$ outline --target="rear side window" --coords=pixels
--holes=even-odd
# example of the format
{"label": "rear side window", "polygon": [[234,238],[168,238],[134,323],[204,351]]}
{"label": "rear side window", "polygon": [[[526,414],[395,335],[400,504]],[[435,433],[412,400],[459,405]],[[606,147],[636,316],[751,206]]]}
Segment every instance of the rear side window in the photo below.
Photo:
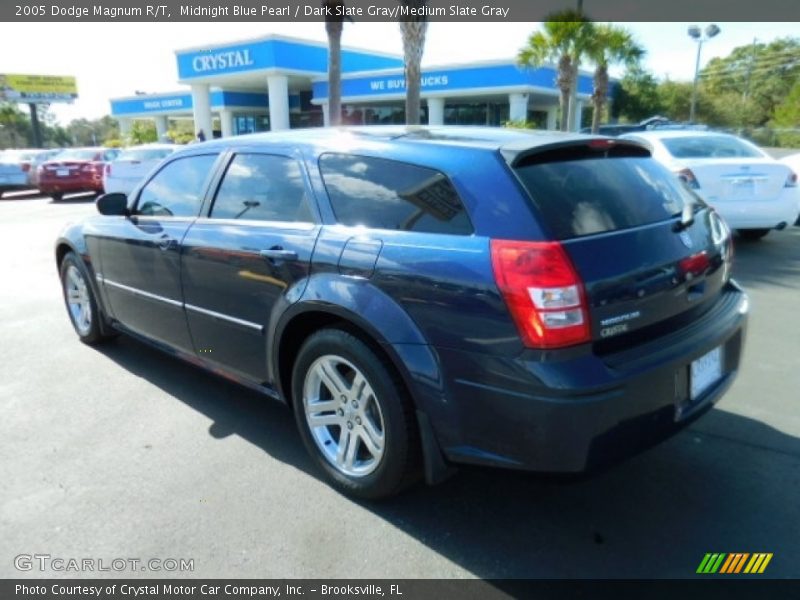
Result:
{"label": "rear side window", "polygon": [[516,167],[516,172],[544,220],[543,225],[549,229],[556,239],[568,239],[586,235],[625,229],[665,220],[680,213],[685,202],[701,202],[669,171],[651,158],[639,157],[595,158],[529,164]]}
{"label": "rear side window", "polygon": [[174,160],[162,168],[144,187],[139,197],[137,209],[137,214],[145,216],[166,216],[185,217],[194,216],[198,214],[206,181],[217,157],[216,155],[199,155]]}
{"label": "rear side window", "polygon": [[473,229],[460,198],[449,179],[438,171],[398,161],[339,154],[325,154],[320,159],[320,170],[338,222],[344,225],[383,229],[435,233],[470,235]]}
{"label": "rear side window", "polygon": [[754,158],[763,156],[757,150],[746,143],[736,138],[725,136],[697,136],[689,137],[663,138],[661,141],[671,155],[676,158]]}
{"label": "rear side window", "polygon": [[305,222],[313,222],[309,208],[301,170],[297,160],[275,155],[247,154],[237,154],[228,167],[216,196],[211,213],[211,218],[260,220],[264,221]]}

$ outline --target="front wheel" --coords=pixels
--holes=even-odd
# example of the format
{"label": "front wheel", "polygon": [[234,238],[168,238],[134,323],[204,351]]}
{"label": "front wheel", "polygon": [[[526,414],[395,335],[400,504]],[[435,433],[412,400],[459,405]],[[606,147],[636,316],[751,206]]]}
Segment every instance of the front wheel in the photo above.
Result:
{"label": "front wheel", "polygon": [[100,320],[101,318],[96,299],[88,280],[89,276],[81,261],[73,252],[68,252],[61,263],[60,272],[64,299],[71,322],[81,341],[91,345],[98,343],[116,336],[104,334],[101,328]]}
{"label": "front wheel", "polygon": [[757,229],[739,229],[738,232],[742,239],[752,241],[756,241],[761,239],[767,235],[771,230],[768,228],[761,228]]}
{"label": "front wheel", "polygon": [[293,401],[296,420],[305,446],[332,484],[345,493],[362,498],[376,499],[395,495],[415,480],[419,471],[419,442],[412,404],[394,370],[366,344],[356,336],[339,329],[325,329],[311,336],[302,346],[293,369]]}

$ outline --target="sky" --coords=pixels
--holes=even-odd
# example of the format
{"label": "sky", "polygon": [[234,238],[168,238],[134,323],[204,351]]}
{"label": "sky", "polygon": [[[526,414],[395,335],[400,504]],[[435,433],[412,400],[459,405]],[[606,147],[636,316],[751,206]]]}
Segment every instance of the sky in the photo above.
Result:
{"label": "sky", "polygon": [[[73,118],[97,118],[110,113],[109,98],[133,95],[137,91],[152,93],[185,89],[177,83],[176,49],[254,38],[272,33],[323,41],[327,40],[323,23],[113,23],[79,23],[16,23],[11,27],[5,23],[0,41],[0,72],[29,74],[72,75],[77,76],[79,97],[73,105],[52,105],[53,112],[63,125]],[[432,22],[429,26],[422,66],[483,60],[513,58],[539,23],[452,23]],[[648,51],[643,65],[658,76],[679,80],[692,80],[697,46],[685,33],[690,23],[663,23],[623,23]],[[702,47],[701,66],[715,56],[726,56],[734,47],[751,44],[755,37],[760,42],[800,34],[797,23],[720,23],[721,33]],[[343,45],[403,54],[398,23],[346,23],[342,40]]]}

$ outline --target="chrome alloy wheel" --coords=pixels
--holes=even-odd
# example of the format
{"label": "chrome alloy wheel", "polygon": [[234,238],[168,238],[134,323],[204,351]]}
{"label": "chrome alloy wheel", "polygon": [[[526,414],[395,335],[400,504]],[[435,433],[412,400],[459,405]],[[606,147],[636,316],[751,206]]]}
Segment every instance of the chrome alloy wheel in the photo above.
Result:
{"label": "chrome alloy wheel", "polygon": [[303,403],[306,420],[315,443],[327,461],[340,472],[351,477],[362,477],[371,473],[379,466],[385,450],[385,425],[379,402],[363,373],[349,361],[337,355],[324,355],[313,361],[306,374],[303,389]]}
{"label": "chrome alloy wheel", "polygon": [[67,270],[65,279],[63,283],[70,315],[74,324],[80,335],[84,336],[88,335],[91,329],[92,321],[92,312],[91,303],[86,281],[77,267],[71,264]]}

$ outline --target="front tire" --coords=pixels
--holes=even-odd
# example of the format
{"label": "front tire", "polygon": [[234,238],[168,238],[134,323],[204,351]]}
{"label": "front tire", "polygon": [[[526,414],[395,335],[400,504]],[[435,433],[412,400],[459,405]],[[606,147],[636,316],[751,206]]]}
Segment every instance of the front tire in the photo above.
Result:
{"label": "front tire", "polygon": [[72,324],[81,341],[91,346],[117,336],[104,334],[100,322],[102,318],[90,283],[87,270],[75,253],[69,251],[63,259],[60,268],[63,295],[68,314]]}
{"label": "front tire", "polygon": [[761,239],[767,235],[771,230],[768,228],[761,228],[757,229],[739,229],[738,232],[742,239],[750,241],[757,241]]}
{"label": "front tire", "polygon": [[419,438],[412,404],[396,372],[361,339],[344,330],[324,329],[309,337],[300,349],[294,365],[292,383],[294,414],[305,446],[330,483],[345,494],[367,499],[385,498],[396,494],[415,481],[419,472]]}

